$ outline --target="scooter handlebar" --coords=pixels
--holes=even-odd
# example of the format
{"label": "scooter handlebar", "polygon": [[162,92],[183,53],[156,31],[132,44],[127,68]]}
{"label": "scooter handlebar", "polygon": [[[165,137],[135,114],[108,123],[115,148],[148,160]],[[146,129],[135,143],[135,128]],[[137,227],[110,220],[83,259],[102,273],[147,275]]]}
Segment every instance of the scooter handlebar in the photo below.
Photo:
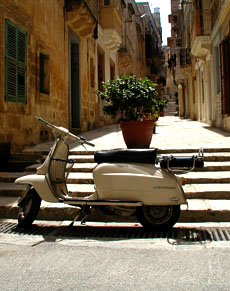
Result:
{"label": "scooter handlebar", "polygon": [[55,131],[59,133],[60,134],[67,136],[71,139],[73,140],[77,140],[80,144],[86,144],[93,147],[95,146],[94,144],[89,142],[83,137],[74,135],[75,134],[70,133],[68,129],[62,127],[58,127],[52,124],[40,117],[35,116],[35,118],[39,120],[40,122],[44,124],[48,127],[51,128],[55,133]]}
{"label": "scooter handlebar", "polygon": [[96,146],[94,144],[87,141],[84,137],[80,136],[78,137],[84,145],[85,144],[86,144],[93,147]]}
{"label": "scooter handlebar", "polygon": [[88,142],[85,138],[81,136],[77,136],[69,132],[67,134],[69,138],[73,140],[77,140],[80,144],[85,144],[93,147],[96,146],[92,143]]}
{"label": "scooter handlebar", "polygon": [[52,124],[40,117],[34,116],[34,117],[42,123],[49,127],[53,129],[57,127],[56,126]]}

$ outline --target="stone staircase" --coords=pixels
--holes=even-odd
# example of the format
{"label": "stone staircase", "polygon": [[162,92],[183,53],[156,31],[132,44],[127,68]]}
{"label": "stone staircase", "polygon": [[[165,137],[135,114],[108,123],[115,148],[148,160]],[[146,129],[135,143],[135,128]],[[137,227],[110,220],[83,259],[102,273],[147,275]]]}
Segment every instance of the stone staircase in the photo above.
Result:
{"label": "stone staircase", "polygon": [[168,101],[168,102],[165,108],[164,107],[164,112],[165,116],[174,116],[178,115],[178,110],[179,112],[177,101],[176,103],[176,98],[175,96],[165,95],[163,96],[166,97]]}
{"label": "stone staircase", "polygon": [[[205,149],[205,168],[186,174],[180,175],[184,185],[183,186],[188,202],[188,209],[185,204],[181,206],[182,211],[181,213],[180,222],[225,222],[230,221],[230,149]],[[14,180],[18,177],[35,172],[41,161],[39,155],[35,154],[34,158],[38,159],[38,163],[27,166],[24,171],[9,172],[5,171],[0,172],[0,218],[16,218],[18,210],[16,204],[18,198],[26,187],[23,185],[18,185],[14,184]],[[93,151],[71,152],[70,158],[76,161],[69,175],[67,183],[69,191],[75,196],[86,196],[94,192],[94,186],[93,182],[92,171],[96,165],[93,156]],[[76,209],[71,206],[45,202],[43,200],[38,218],[42,220],[72,220],[76,214]],[[161,150],[158,154],[165,155],[171,154],[176,155],[188,155],[197,154],[194,149],[184,150]],[[91,220],[100,220],[101,218],[92,215]],[[25,154],[24,159],[29,159]]]}

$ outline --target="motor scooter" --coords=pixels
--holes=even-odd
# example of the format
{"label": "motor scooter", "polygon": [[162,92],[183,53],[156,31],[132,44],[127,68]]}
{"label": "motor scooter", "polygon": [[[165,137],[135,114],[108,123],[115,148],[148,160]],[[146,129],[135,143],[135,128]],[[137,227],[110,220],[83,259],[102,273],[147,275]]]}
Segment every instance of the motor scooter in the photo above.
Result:
{"label": "motor scooter", "polygon": [[21,197],[18,202],[19,209],[18,216],[18,222],[19,226],[25,228],[30,226],[36,218],[40,208],[41,200],[56,203],[67,204],[76,207],[76,216],[71,224],[80,219],[81,223],[85,223],[87,217],[93,209],[99,208],[102,213],[114,215],[118,215],[122,217],[135,216],[143,227],[154,230],[168,230],[178,221],[180,214],[180,204],[187,204],[186,198],[181,183],[176,174],[185,173],[204,166],[203,152],[201,149],[198,155],[188,156],[160,156],[157,149],[120,149],[97,151],[94,154],[94,159],[97,164],[93,171],[93,177],[96,191],[92,194],[84,197],[73,197],[68,190],[67,183],[67,177],[74,163],[74,160],[69,159],[69,146],[66,141],[69,139],[76,141],[82,145],[95,146],[82,137],[74,135],[65,128],[56,126],[39,117],[35,117],[41,122],[52,130],[55,140],[53,145],[43,164],[37,168],[36,174],[28,175],[18,178],[14,183],[26,184],[27,188]]}

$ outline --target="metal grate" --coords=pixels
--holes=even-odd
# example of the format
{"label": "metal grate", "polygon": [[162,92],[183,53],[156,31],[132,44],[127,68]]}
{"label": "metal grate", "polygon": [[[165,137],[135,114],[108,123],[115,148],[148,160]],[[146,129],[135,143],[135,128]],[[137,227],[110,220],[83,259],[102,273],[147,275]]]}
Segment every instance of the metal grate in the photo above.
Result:
{"label": "metal grate", "polygon": [[52,236],[59,237],[67,237],[87,239],[96,239],[100,238],[113,239],[145,239],[164,238],[175,244],[186,243],[184,244],[197,243],[205,243],[215,241],[230,241],[230,228],[225,227],[211,228],[190,228],[176,227],[168,232],[164,231],[160,232],[148,231],[142,227],[136,226],[131,227],[123,226],[112,226],[108,227],[104,226],[79,226],[77,225],[72,227],[66,226],[49,226],[41,224],[34,224],[31,228],[24,230],[26,229],[19,228],[16,222],[0,222],[0,233],[11,234]]}

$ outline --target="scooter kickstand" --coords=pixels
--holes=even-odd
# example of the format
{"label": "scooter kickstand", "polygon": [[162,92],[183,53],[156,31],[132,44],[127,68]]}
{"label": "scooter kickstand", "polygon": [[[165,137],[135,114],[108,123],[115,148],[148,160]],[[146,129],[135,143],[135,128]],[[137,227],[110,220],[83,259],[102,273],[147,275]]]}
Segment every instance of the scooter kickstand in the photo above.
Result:
{"label": "scooter kickstand", "polygon": [[73,220],[69,225],[69,227],[72,227],[77,219],[78,219],[83,211],[83,208],[81,208],[81,209],[74,219]]}
{"label": "scooter kickstand", "polygon": [[83,214],[83,218],[81,220],[81,225],[84,225],[86,221],[86,219],[90,213],[90,211],[89,207],[82,207],[78,214],[76,216],[73,220],[69,225],[69,227],[72,227],[77,219],[81,216],[82,212]]}
{"label": "scooter kickstand", "polygon": [[85,225],[86,223],[86,218],[89,216],[90,212],[90,207],[86,207],[82,210],[84,211],[84,216],[81,221],[81,225]]}

